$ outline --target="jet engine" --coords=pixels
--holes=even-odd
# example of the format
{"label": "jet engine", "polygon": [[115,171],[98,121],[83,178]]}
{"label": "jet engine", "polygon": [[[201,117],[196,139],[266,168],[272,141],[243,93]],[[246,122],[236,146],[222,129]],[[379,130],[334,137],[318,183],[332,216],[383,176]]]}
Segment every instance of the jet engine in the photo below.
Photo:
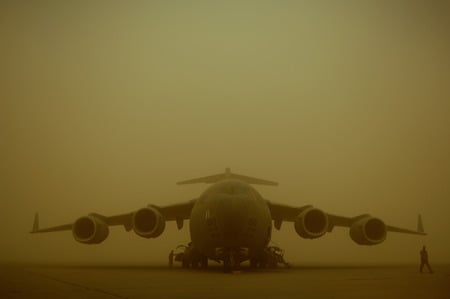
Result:
{"label": "jet engine", "polygon": [[102,242],[108,237],[109,233],[109,228],[107,224],[103,220],[98,217],[92,215],[89,215],[78,218],[73,225],[72,230],[73,235],[76,241],[86,244],[97,244]]}
{"label": "jet engine", "polygon": [[322,236],[327,232],[328,228],[328,217],[326,213],[319,209],[310,207],[301,212],[296,218],[294,223],[295,229],[298,235],[303,238],[309,239],[313,239],[318,238]]}
{"label": "jet engine", "polygon": [[165,228],[165,220],[163,216],[156,208],[149,206],[150,207],[143,208],[139,210],[134,213],[132,218],[133,228],[134,232],[138,235],[145,238],[155,238],[162,234]]}
{"label": "jet engine", "polygon": [[387,231],[386,226],[382,220],[366,215],[358,220],[354,221],[350,228],[350,236],[354,242],[360,245],[375,245],[383,242],[386,238]]}

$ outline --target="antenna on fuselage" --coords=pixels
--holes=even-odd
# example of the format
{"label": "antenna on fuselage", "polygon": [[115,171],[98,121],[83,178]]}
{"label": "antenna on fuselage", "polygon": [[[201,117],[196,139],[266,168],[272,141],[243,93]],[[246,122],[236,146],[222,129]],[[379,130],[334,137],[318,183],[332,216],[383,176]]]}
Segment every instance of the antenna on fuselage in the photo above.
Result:
{"label": "antenna on fuselage", "polygon": [[215,183],[222,180],[229,179],[234,179],[243,181],[249,184],[255,184],[264,185],[277,186],[278,184],[277,182],[261,179],[243,175],[232,173],[230,168],[227,166],[224,173],[201,177],[177,182],[178,185],[188,184],[203,183]]}

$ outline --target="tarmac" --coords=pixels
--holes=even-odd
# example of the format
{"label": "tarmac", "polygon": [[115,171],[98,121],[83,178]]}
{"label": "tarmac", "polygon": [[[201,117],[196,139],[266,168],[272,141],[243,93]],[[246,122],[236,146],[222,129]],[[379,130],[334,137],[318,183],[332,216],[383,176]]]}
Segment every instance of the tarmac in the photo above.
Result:
{"label": "tarmac", "polygon": [[231,273],[223,273],[220,267],[212,267],[206,270],[194,270],[177,268],[169,269],[164,266],[108,266],[16,265],[0,265],[0,299],[11,298],[135,298],[224,298],[229,299],[248,298],[341,298],[376,299],[403,298],[450,299],[450,265],[434,265],[435,274],[419,274],[418,266],[309,266],[270,270],[266,269],[251,271],[245,268]]}

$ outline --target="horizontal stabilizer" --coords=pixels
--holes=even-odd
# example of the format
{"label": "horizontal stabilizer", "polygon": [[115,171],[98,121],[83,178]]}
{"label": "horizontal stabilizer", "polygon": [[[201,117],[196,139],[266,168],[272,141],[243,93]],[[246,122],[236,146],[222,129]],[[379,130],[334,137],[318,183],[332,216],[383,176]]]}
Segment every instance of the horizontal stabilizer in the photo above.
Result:
{"label": "horizontal stabilizer", "polygon": [[188,180],[177,182],[178,185],[186,184],[205,183],[215,183],[222,180],[229,179],[235,179],[243,181],[250,184],[269,185],[273,186],[277,186],[278,184],[277,182],[246,176],[232,173],[230,168],[226,168],[224,173],[201,177]]}

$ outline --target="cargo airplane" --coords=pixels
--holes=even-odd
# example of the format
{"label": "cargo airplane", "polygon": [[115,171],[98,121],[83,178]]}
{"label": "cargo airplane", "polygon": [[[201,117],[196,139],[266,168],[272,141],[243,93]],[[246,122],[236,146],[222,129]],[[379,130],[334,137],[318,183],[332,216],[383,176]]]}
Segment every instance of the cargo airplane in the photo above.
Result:
{"label": "cargo airplane", "polygon": [[228,167],[224,173],[178,182],[177,184],[207,183],[212,184],[198,198],[181,203],[162,206],[150,205],[131,212],[110,216],[93,213],[80,217],[72,223],[46,228],[40,228],[38,213],[35,217],[32,233],[40,233],[60,231],[71,231],[75,240],[85,244],[100,244],[108,237],[110,226],[123,226],[127,232],[132,230],[139,236],[145,238],[155,238],[161,235],[165,228],[166,221],[175,221],[179,230],[183,227],[184,220],[189,219],[189,224],[192,249],[201,257],[202,265],[207,265],[208,259],[222,262],[225,271],[235,269],[244,261],[249,260],[251,266],[263,263],[264,252],[270,241],[273,228],[279,230],[283,222],[292,222],[296,232],[301,238],[310,239],[319,238],[332,231],[334,227],[348,227],[351,240],[360,245],[374,245],[382,243],[386,238],[387,232],[393,232],[417,235],[425,235],[420,214],[418,219],[417,230],[413,230],[387,225],[379,218],[366,214],[350,217],[339,216],[327,213],[310,205],[296,207],[277,203],[264,199],[252,185],[279,185],[275,182],[232,173]]}

